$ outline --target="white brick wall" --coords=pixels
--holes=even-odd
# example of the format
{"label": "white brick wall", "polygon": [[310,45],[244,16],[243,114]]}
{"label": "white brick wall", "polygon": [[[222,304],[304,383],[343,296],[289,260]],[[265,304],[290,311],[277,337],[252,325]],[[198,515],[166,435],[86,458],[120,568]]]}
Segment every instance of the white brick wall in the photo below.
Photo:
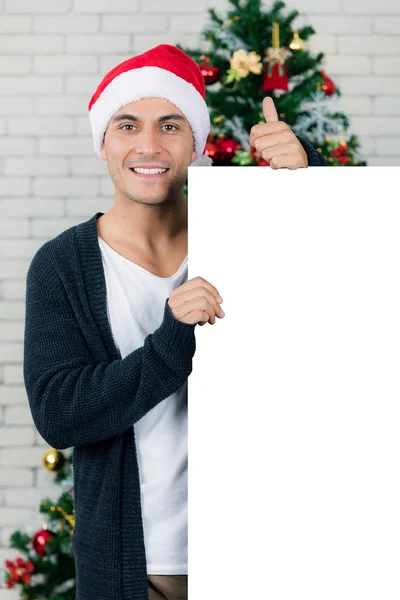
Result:
{"label": "white brick wall", "polygon": [[35,14],[42,13],[46,14],[51,13],[64,13],[70,9],[70,0],[37,0],[33,3],[29,0],[5,0],[5,13],[12,13]]}
{"label": "white brick wall", "polygon": [[[9,534],[17,527],[40,525],[43,517],[37,515],[37,505],[42,497],[52,494],[52,477],[41,465],[46,443],[35,430],[28,408],[22,374],[23,329],[25,302],[25,276],[33,253],[48,239],[69,227],[86,219],[99,210],[104,212],[113,205],[112,188],[106,164],[94,154],[87,111],[88,101],[101,77],[120,61],[162,42],[205,47],[199,33],[207,16],[206,9],[211,6],[221,10],[228,6],[225,0],[62,0],[0,0],[0,570],[5,558],[13,558],[17,553],[6,548]],[[311,40],[311,50],[325,52],[324,68],[342,90],[340,106],[350,119],[351,131],[359,136],[362,146],[361,155],[372,165],[400,165],[400,0],[328,0],[289,0],[286,6],[300,11],[299,25],[311,24],[317,33]],[[0,600],[16,600],[19,596],[16,592],[0,589]],[[265,0],[264,5],[270,8],[271,0]]]}

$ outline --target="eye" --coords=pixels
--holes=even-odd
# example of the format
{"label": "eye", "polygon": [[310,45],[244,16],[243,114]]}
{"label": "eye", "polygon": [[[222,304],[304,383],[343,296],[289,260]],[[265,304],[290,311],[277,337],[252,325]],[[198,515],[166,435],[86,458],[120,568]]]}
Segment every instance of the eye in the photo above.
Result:
{"label": "eye", "polygon": [[[172,124],[166,124],[161,127],[171,127],[175,129],[176,131],[178,128],[178,127]],[[169,131],[171,131],[170,129]]]}
{"label": "eye", "polygon": [[133,124],[125,124],[121,126],[121,129],[124,129],[126,127],[133,127]]}

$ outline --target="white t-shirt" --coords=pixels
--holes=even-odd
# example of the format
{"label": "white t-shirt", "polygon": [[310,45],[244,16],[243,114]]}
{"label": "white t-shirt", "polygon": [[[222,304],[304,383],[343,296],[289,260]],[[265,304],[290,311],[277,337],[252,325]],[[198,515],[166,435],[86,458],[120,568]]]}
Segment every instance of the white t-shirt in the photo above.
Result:
{"label": "white t-shirt", "polygon": [[[140,479],[143,523],[148,574],[187,574],[187,544],[188,540],[187,521],[187,475],[188,457],[187,434],[187,381],[178,391],[162,401],[134,424]],[[98,236],[107,286],[107,303],[108,315],[114,340],[123,358],[134,350],[142,346],[147,335],[154,332],[162,323],[165,303],[172,290],[187,281],[187,256],[174,275],[168,278],[159,277],[119,254]]]}

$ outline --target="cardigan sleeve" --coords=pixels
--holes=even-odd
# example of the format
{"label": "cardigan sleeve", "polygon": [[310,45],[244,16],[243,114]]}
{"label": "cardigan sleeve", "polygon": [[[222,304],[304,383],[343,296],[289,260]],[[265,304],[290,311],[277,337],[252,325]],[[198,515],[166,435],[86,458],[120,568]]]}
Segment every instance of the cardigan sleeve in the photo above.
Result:
{"label": "cardigan sleeve", "polygon": [[180,388],[192,371],[192,358],[195,352],[195,324],[187,324],[175,319],[166,299],[163,322],[155,332],[147,336],[143,345],[122,359],[99,362],[94,361],[85,337],[67,298],[50,291],[33,271],[29,270],[27,275],[23,372],[25,386],[33,420],[39,432],[50,446],[60,449],[93,443],[118,435],[130,427],[156,405]]}
{"label": "cardigan sleeve", "polygon": [[307,155],[308,161],[308,166],[328,166],[322,154],[315,149],[309,141],[304,138],[300,136],[296,136],[302,145]]}

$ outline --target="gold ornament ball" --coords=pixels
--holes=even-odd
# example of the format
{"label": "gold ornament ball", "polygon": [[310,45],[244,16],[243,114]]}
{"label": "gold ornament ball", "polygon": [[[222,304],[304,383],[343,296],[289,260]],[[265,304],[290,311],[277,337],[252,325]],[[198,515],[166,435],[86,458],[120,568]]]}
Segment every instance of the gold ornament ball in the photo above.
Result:
{"label": "gold ornament ball", "polygon": [[293,52],[297,52],[304,51],[305,47],[305,41],[300,38],[298,32],[294,32],[294,36],[291,42],[290,41],[289,47]]}
{"label": "gold ornament ball", "polygon": [[52,448],[46,452],[43,457],[43,466],[49,471],[57,471],[61,469],[65,462],[65,458],[63,454],[56,449]]}

